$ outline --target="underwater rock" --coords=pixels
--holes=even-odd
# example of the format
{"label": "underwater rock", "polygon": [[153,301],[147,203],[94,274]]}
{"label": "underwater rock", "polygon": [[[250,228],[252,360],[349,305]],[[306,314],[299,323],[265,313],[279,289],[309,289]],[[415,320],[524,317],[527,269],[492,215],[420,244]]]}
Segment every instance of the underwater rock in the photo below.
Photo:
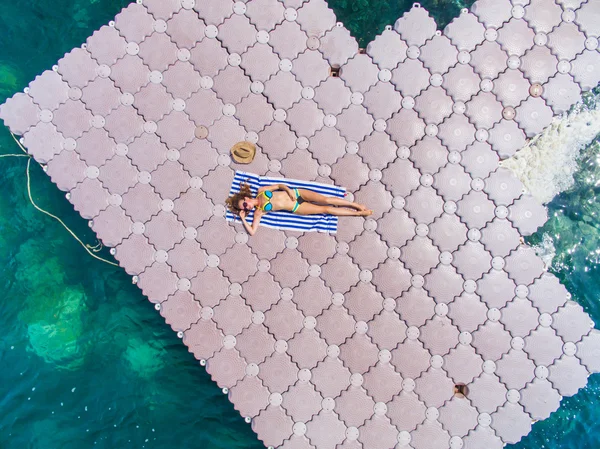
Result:
{"label": "underwater rock", "polygon": [[48,247],[48,242],[40,239],[32,238],[21,244],[15,258],[19,268],[15,271],[15,277],[18,282],[20,287],[35,295],[51,296],[53,291],[58,295],[63,289],[65,276],[61,261],[57,256],[53,255]]}
{"label": "underwater rock", "polygon": [[30,345],[28,349],[40,357],[46,362],[54,365],[59,369],[71,370],[76,369],[83,364],[88,347],[87,343],[81,339],[84,328],[82,321],[82,313],[86,310],[84,290],[80,286],[74,287],[68,286],[63,288],[63,293],[59,296],[28,295],[25,308],[20,315],[21,320],[25,322]]}
{"label": "underwater rock", "polygon": [[164,356],[166,351],[158,341],[151,340],[145,341],[139,338],[133,338],[128,341],[128,345],[123,355],[130,368],[139,376],[146,379],[152,377],[156,372],[164,367]]}

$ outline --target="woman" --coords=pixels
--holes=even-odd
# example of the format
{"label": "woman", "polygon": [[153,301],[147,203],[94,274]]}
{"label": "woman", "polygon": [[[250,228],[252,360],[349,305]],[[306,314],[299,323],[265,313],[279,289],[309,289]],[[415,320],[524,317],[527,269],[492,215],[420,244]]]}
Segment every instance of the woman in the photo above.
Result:
{"label": "woman", "polygon": [[[256,198],[253,198],[249,184],[241,183],[239,192],[226,199],[226,204],[233,213],[239,215],[245,228],[250,235],[254,235],[258,228],[261,216],[269,212],[283,210],[302,215],[328,214],[339,216],[367,216],[372,214],[372,210],[368,210],[362,205],[339,198],[326,196],[307,189],[291,189],[287,186],[282,184],[276,184],[259,188]],[[251,225],[246,220],[247,213],[253,210],[255,211],[253,221]]]}

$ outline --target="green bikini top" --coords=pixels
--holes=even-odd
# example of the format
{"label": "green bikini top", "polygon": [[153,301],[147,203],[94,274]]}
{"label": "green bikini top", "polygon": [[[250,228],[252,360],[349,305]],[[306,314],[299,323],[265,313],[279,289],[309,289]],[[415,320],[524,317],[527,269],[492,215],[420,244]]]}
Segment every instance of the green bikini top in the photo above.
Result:
{"label": "green bikini top", "polygon": [[273,195],[272,191],[262,191],[257,197],[258,199],[261,195],[264,196],[267,201],[260,207],[263,211],[267,212],[271,211],[273,207],[271,203],[271,200]]}

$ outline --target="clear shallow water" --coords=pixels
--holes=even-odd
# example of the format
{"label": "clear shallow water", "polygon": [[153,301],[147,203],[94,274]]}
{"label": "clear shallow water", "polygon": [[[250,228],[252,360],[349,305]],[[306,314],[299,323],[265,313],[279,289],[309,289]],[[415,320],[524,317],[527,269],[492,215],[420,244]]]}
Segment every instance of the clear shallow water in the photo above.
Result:
{"label": "clear shallow water", "polygon": [[[0,298],[0,448],[40,448],[49,449],[137,447],[162,448],[258,448],[263,447],[226,398],[123,271],[92,259],[57,223],[36,211],[28,202],[25,181],[25,158],[2,158],[0,164],[0,286],[4,293]],[[83,42],[96,29],[110,20],[128,1],[116,0],[42,0],[35,2],[0,0],[0,102],[24,87],[30,80],[56,62],[64,53]],[[538,245],[546,234],[556,250],[552,268],[586,310],[600,323],[600,281],[597,250],[600,246],[598,194],[600,144],[598,139],[583,150],[574,186],[550,203],[551,218],[543,229],[529,240]],[[600,376],[595,376],[577,397],[564,400],[562,408],[546,421],[534,425],[533,432],[515,447],[523,448],[594,448],[600,446]],[[363,45],[410,7],[413,2],[379,2],[332,0],[330,4]],[[61,216],[84,241],[95,244],[93,233],[42,171],[34,164],[32,168],[33,197],[44,207]],[[438,23],[445,24],[467,4],[440,0],[423,1],[422,5],[434,12]],[[0,126],[0,153],[15,153],[19,151],[5,128]]]}

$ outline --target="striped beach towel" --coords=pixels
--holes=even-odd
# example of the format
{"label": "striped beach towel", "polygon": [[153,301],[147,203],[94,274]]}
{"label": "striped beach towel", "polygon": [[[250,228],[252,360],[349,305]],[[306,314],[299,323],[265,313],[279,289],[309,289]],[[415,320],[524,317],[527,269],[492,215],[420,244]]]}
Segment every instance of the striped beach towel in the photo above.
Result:
{"label": "striped beach towel", "polygon": [[[277,229],[283,229],[308,232],[315,231],[329,233],[337,233],[338,216],[322,214],[314,215],[298,215],[288,211],[276,211],[270,212],[262,216],[260,224],[269,227]],[[333,186],[333,185],[290,179],[270,177],[262,177],[255,174],[240,171],[236,171],[230,191],[230,196],[238,192],[240,188],[240,184],[245,182],[249,185],[254,196],[256,196],[259,187],[267,186],[275,184],[284,184],[291,188],[309,189],[327,196],[332,196],[342,198],[345,196],[345,188]],[[227,210],[226,219],[230,221],[240,220],[240,218]],[[248,214],[247,219],[249,223],[252,223],[254,211]]]}

